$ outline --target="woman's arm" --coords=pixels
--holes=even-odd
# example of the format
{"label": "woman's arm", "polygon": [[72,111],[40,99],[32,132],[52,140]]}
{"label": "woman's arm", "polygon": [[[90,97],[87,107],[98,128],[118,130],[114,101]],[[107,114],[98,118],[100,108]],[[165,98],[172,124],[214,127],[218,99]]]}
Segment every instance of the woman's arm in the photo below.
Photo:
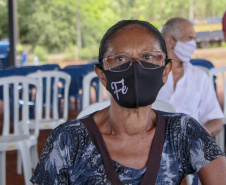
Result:
{"label": "woman's arm", "polygon": [[201,181],[202,185],[214,185],[218,184],[222,185],[226,185],[226,157],[224,156],[218,157],[220,158],[215,159],[206,165],[203,168],[202,167],[198,173],[199,177]]}

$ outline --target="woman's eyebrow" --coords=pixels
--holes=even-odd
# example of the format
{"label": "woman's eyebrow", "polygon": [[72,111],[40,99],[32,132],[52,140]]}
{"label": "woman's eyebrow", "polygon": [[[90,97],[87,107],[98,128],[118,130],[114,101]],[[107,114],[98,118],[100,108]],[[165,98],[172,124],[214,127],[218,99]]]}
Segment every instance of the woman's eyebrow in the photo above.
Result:
{"label": "woman's eyebrow", "polygon": [[145,50],[141,50],[140,54],[142,52],[161,52],[163,51],[156,50],[144,49]]}
{"label": "woman's eyebrow", "polygon": [[128,52],[120,51],[121,52],[116,52],[112,55],[117,55],[121,54],[130,55]]}

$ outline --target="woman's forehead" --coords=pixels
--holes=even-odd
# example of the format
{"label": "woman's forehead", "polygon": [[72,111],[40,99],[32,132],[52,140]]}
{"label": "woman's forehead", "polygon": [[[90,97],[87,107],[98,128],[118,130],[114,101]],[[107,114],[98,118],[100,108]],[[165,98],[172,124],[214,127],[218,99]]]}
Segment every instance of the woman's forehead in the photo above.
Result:
{"label": "woman's forehead", "polygon": [[131,37],[129,38],[133,39],[136,35],[137,36],[140,38],[144,38],[153,37],[154,39],[154,34],[149,30],[146,28],[139,25],[130,25],[128,26],[127,26],[123,28],[122,28],[115,33],[111,39],[112,40],[114,40],[118,38],[118,36],[121,40],[123,36],[125,38]]}
{"label": "woman's forehead", "polygon": [[115,51],[126,49],[124,50],[131,49],[135,49],[140,50],[144,49],[155,50],[161,51],[159,43],[157,38],[155,35],[145,28],[141,26],[137,25],[132,25],[122,29],[115,33],[109,43],[108,51],[107,53],[112,51],[113,50],[117,50]]}

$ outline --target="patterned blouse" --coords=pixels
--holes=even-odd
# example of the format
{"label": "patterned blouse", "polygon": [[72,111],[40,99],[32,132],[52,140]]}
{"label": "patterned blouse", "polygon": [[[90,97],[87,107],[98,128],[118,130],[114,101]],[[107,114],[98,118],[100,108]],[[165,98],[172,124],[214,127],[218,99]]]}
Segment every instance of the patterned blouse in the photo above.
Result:
{"label": "patterned blouse", "polygon": [[[147,171],[146,176],[150,176],[149,171],[150,173],[151,163],[148,163],[147,167],[139,170],[127,167],[120,164],[116,161],[110,160],[113,167],[112,173],[109,173],[109,169],[104,165],[103,156],[95,144],[94,140],[99,140],[103,143],[103,139],[94,121],[93,117],[94,113],[86,117],[88,117],[93,128],[88,130],[84,123],[85,119],[75,120],[63,124],[53,130],[48,139],[43,150],[38,164],[31,179],[31,182],[41,185],[50,185],[55,184],[62,185],[66,185],[70,184],[75,185],[99,185],[124,184],[129,185],[150,184],[148,183],[143,183],[142,179],[145,178],[145,172]],[[173,114],[156,111],[157,117],[156,128],[159,125],[165,125],[164,132],[165,134],[163,142],[159,168],[156,174],[156,180],[154,184],[158,185],[167,184],[179,185],[184,177],[188,174],[199,171],[203,167],[211,161],[219,157],[224,155],[224,154],[212,138],[200,125],[197,121],[185,114]],[[114,174],[115,173],[120,183],[115,183],[109,180],[112,174]],[[94,132],[96,134],[91,134],[90,132]],[[155,141],[156,134],[155,133],[154,139]],[[106,148],[105,151],[108,155]]]}

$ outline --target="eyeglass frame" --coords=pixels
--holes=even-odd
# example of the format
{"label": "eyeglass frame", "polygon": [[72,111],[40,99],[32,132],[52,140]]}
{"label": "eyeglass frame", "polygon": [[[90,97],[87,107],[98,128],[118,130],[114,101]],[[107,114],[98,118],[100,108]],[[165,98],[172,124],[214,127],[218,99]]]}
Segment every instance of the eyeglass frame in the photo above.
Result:
{"label": "eyeglass frame", "polygon": [[[109,65],[105,60],[112,56],[113,56],[115,55],[111,55],[107,57],[101,60],[102,61],[98,64],[95,64],[98,68],[104,71],[106,71],[105,68],[104,70],[102,65],[105,63],[103,62],[105,62],[107,66],[109,71],[114,72],[122,72],[127,70],[131,67],[133,62],[137,61],[141,66],[142,68],[150,70],[156,69],[162,67],[164,66],[162,66],[160,66],[156,68],[147,68],[143,67],[140,61],[142,61],[137,57],[131,57],[130,56],[131,60],[127,62],[130,62],[130,64],[128,68],[120,71],[114,71],[110,69]],[[165,64],[164,67],[165,66],[171,61],[173,60],[168,58],[167,58],[163,59],[165,60]],[[165,53],[161,52],[161,55],[162,53],[165,57],[166,56]]]}

